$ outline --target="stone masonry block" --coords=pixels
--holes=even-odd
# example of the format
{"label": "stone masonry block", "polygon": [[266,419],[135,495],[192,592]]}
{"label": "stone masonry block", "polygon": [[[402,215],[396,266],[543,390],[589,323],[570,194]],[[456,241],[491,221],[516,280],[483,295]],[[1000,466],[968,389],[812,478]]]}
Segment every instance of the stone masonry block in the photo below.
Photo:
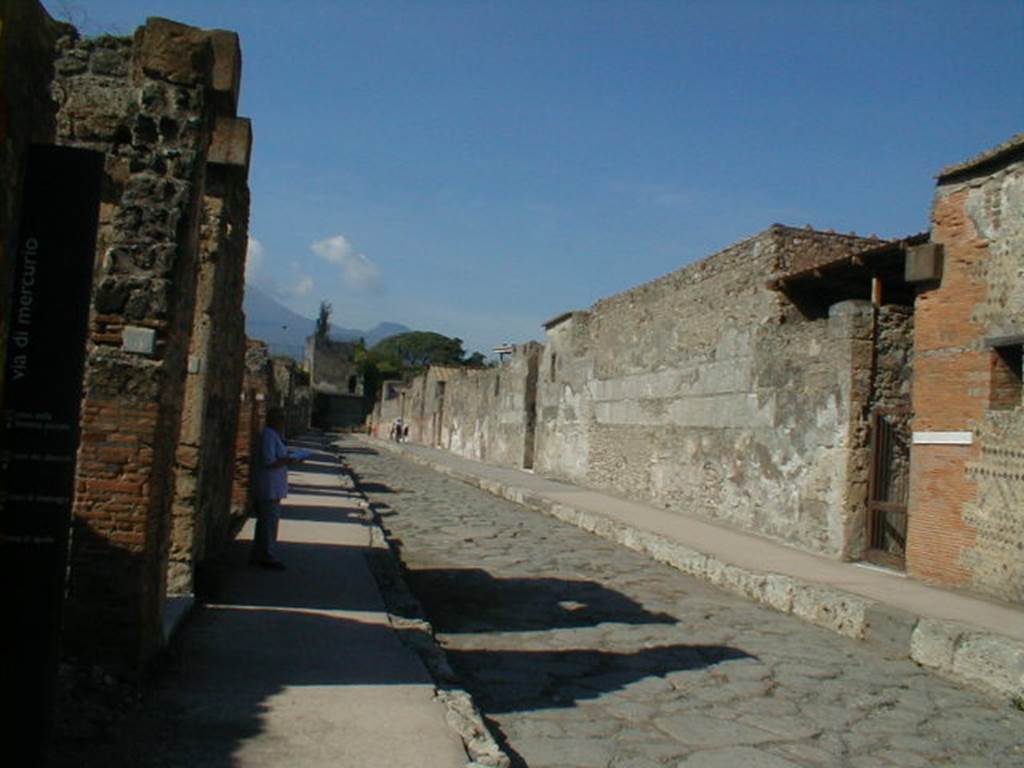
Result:
{"label": "stone masonry block", "polygon": [[148,19],[146,25],[137,30],[135,43],[138,53],[136,59],[139,68],[144,75],[179,85],[191,86],[210,82],[213,59],[213,50],[208,33],[196,28],[165,19],[153,17]]}
{"label": "stone masonry block", "polygon": [[245,118],[223,117],[217,117],[207,158],[208,162],[239,167],[248,170],[250,159],[252,143],[252,132],[250,119]]}
{"label": "stone masonry block", "polygon": [[1024,700],[1024,643],[995,635],[984,635],[971,633],[962,637],[954,651],[952,667],[953,675],[957,678],[1017,700]]}
{"label": "stone masonry block", "polygon": [[212,30],[207,33],[213,50],[212,86],[214,90],[215,109],[218,115],[233,116],[237,113],[241,79],[242,59],[239,37],[236,33],[224,30]]}
{"label": "stone masonry block", "polygon": [[910,283],[933,282],[941,279],[943,268],[943,249],[941,244],[933,243],[928,243],[908,248],[905,263],[905,280]]}
{"label": "stone masonry block", "polygon": [[857,639],[863,639],[867,602],[851,594],[818,585],[796,585],[793,604],[793,614],[807,621],[845,636]]}
{"label": "stone masonry block", "polygon": [[913,631],[911,638],[911,659],[923,666],[951,673],[956,645],[966,628],[951,622],[932,619],[921,619]]}
{"label": "stone masonry block", "polygon": [[865,616],[865,635],[864,639],[881,647],[886,651],[897,656],[907,656],[910,648],[913,632],[918,620],[917,616],[909,612],[890,606],[876,603],[868,606]]}
{"label": "stone masonry block", "polygon": [[766,579],[763,601],[774,609],[784,613],[792,613],[794,600],[794,587],[795,583],[792,578],[777,574],[769,574]]}

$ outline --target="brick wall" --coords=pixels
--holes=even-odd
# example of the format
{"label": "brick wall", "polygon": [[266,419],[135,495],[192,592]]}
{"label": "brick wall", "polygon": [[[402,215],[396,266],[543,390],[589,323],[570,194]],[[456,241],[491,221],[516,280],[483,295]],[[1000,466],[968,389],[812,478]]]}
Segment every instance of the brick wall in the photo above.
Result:
{"label": "brick wall", "polygon": [[932,240],[945,248],[942,282],[919,295],[915,309],[914,347],[913,428],[918,433],[946,431],[968,433],[967,445],[930,444],[928,435],[920,435],[912,450],[909,534],[907,566],[911,575],[937,583],[967,587],[1024,603],[1024,405],[1001,356],[986,339],[1024,335],[1024,135],[991,153],[942,173],[932,211]]}

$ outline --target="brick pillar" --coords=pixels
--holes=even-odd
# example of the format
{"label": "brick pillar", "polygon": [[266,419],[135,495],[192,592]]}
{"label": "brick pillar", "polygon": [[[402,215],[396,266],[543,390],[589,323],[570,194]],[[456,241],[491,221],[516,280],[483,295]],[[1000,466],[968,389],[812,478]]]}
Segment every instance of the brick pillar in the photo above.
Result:
{"label": "brick pillar", "polygon": [[1000,146],[941,173],[932,212],[931,240],[944,251],[940,283],[937,270],[916,303],[914,343],[914,444],[912,452],[908,572],[920,578],[944,584],[967,586],[1013,602],[1024,603],[1024,404],[1021,393],[1021,359],[1024,346],[1024,227],[1024,196],[1024,133]]}
{"label": "brick pillar", "polygon": [[69,650],[119,673],[136,676],[160,644],[174,464],[194,303],[200,213],[211,128],[210,100],[213,53],[208,35],[200,30],[153,18],[131,38],[63,39],[57,64],[58,138],[63,143],[105,151],[106,163],[88,356],[72,542],[66,634]]}
{"label": "brick pillar", "polygon": [[[965,209],[967,190],[937,198],[933,210],[932,241],[943,244],[945,252],[942,280],[938,287],[920,294],[915,304],[913,405],[915,441],[911,453],[911,482],[908,526],[907,573],[923,580],[953,585],[969,584],[971,575],[962,562],[963,552],[975,545],[976,531],[964,518],[965,506],[977,495],[977,482],[964,471],[967,464],[978,459],[979,449],[972,432],[985,415],[990,391],[991,354],[982,347],[983,328],[975,321],[975,309],[985,300],[985,242],[980,238]],[[926,433],[966,432],[960,443],[931,442]]]}

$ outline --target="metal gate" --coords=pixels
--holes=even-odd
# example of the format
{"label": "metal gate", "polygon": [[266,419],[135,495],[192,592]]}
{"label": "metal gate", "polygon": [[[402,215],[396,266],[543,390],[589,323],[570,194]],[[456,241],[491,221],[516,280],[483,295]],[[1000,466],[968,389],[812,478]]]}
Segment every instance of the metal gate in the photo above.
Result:
{"label": "metal gate", "polygon": [[869,481],[867,520],[867,543],[865,559],[878,564],[903,569],[905,565],[907,526],[907,505],[909,492],[911,431],[909,408],[878,408],[871,413],[871,469]]}

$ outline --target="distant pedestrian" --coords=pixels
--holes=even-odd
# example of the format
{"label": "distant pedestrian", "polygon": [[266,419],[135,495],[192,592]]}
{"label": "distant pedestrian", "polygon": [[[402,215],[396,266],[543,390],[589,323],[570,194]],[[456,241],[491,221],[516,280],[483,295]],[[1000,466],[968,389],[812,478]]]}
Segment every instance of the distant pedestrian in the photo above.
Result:
{"label": "distant pedestrian", "polygon": [[392,434],[393,438],[395,442],[401,442],[403,435],[403,421],[400,417],[395,422],[393,427]]}
{"label": "distant pedestrian", "polygon": [[273,570],[284,570],[285,565],[275,557],[281,501],[288,493],[288,467],[301,461],[291,457],[284,442],[285,416],[283,409],[275,407],[268,410],[266,417],[266,425],[261,433],[256,482],[256,505],[257,517],[254,537],[249,563]]}
{"label": "distant pedestrian", "polygon": [[409,428],[408,424],[403,425],[402,442],[408,442],[409,434]]}

